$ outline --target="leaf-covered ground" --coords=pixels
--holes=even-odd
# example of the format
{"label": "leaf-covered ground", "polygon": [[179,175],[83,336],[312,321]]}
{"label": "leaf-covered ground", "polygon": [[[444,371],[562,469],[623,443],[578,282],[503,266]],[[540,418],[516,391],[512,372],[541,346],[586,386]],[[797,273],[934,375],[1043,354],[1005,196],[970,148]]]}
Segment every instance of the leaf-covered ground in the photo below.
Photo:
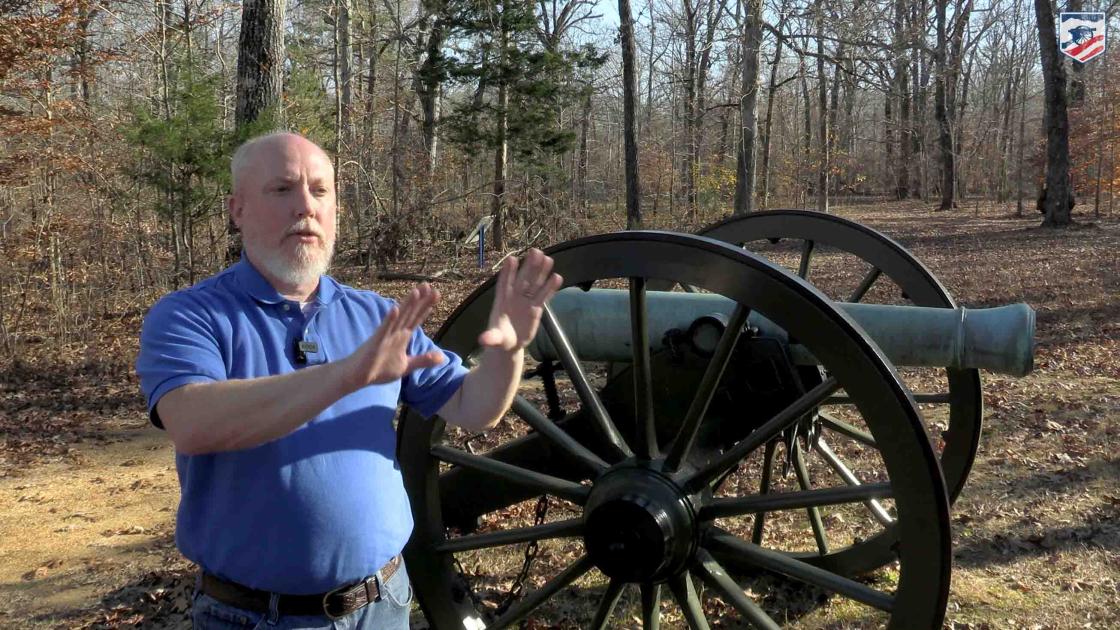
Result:
{"label": "leaf-covered ground", "polygon": [[[1078,215],[1079,225],[1063,231],[1039,230],[1035,215],[1016,219],[1011,208],[968,204],[962,211],[935,212],[919,202],[838,207],[837,213],[879,229],[913,251],[965,307],[982,307],[1025,301],[1037,311],[1035,371],[1025,379],[984,374],[985,433],[971,477],[953,511],[954,571],[946,626],[957,628],[1065,628],[1120,627],[1120,462],[1114,452],[1120,433],[1120,220]],[[148,426],[130,363],[143,310],[132,306],[105,323],[101,353],[9,367],[0,374],[0,627],[56,628],[183,627],[193,580],[192,568],[174,551],[173,534],[177,489],[172,452],[163,435]],[[842,627],[868,624],[856,606],[756,582],[767,610],[784,610],[798,627]],[[532,627],[578,627],[587,623],[604,585],[591,579],[557,601]],[[427,327],[432,332],[487,274],[472,269],[473,254],[463,252],[440,266],[458,271],[436,282],[445,298]],[[486,565],[488,582],[475,585],[503,595],[521,564],[521,546],[500,554],[464,559],[467,571]],[[571,559],[568,547],[543,545],[528,581],[539,584]],[[345,268],[339,274],[352,283],[400,296],[411,284],[405,281],[373,281]],[[620,228],[622,217],[610,216],[571,227],[589,233]],[[740,625],[722,602],[713,600],[708,611],[720,628]],[[665,600],[666,627],[683,627],[679,611]],[[512,508],[508,518],[532,519],[532,502]],[[651,217],[651,227],[671,228],[678,224],[665,215]],[[616,618],[623,628],[640,625],[625,614]],[[628,594],[621,611],[633,610],[636,596]]]}

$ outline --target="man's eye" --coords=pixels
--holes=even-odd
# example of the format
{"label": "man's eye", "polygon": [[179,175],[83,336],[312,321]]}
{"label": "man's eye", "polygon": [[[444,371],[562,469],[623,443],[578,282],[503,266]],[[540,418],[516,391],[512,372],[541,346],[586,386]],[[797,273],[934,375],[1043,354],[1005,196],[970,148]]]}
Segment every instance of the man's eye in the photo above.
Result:
{"label": "man's eye", "polygon": [[288,192],[291,188],[287,186],[277,186],[274,190],[277,192],[284,193]]}

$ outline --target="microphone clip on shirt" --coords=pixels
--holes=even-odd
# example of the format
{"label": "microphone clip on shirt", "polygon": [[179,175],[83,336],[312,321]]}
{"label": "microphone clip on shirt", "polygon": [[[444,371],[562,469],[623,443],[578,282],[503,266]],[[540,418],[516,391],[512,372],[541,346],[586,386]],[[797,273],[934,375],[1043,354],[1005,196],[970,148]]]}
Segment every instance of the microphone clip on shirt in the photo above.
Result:
{"label": "microphone clip on shirt", "polygon": [[308,360],[307,354],[317,354],[319,351],[319,346],[317,342],[298,339],[295,340],[294,354],[295,362],[299,364],[306,364]]}

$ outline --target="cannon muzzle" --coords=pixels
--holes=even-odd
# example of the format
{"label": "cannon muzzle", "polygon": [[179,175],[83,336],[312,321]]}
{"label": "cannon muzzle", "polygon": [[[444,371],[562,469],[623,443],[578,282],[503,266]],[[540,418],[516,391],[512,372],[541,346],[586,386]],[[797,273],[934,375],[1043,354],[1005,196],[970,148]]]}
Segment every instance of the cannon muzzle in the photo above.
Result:
{"label": "cannon muzzle", "polygon": [[[953,309],[838,302],[837,306],[857,322],[895,365],[979,369],[1019,376],[1027,375],[1033,368],[1035,312],[1024,303],[986,309]],[[628,362],[632,360],[629,296],[627,291],[607,289],[582,290],[572,287],[556,294],[549,304],[579,357],[586,360]],[[651,291],[647,293],[648,341],[653,351],[665,347],[672,331],[680,332],[701,353],[714,348],[736,302],[713,294]],[[761,335],[788,341],[787,332],[758,313],[752,313],[747,323]],[[537,360],[557,358],[547,334],[539,333],[528,349]],[[789,352],[796,363],[808,365],[819,363],[805,347],[791,343]]]}

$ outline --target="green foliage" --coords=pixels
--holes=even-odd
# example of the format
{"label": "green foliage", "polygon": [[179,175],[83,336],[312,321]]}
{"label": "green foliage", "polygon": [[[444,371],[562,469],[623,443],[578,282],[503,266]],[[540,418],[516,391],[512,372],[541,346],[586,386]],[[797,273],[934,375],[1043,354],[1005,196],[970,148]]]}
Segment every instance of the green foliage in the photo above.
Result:
{"label": "green foliage", "polygon": [[503,83],[507,90],[507,137],[511,154],[526,164],[542,168],[547,165],[551,156],[572,151],[576,134],[558,125],[560,108],[580,102],[588,87],[582,77],[604,63],[606,58],[589,45],[577,50],[548,51],[537,38],[535,5],[525,0],[477,0],[465,3],[445,2],[444,26],[452,43],[431,68],[438,80],[469,89],[442,118],[448,140],[470,152],[494,148],[499,143],[498,124],[503,112],[497,97],[499,88]]}
{"label": "green foliage", "polygon": [[[318,68],[314,50],[311,45],[296,44],[288,48],[290,71],[286,77],[284,88],[284,117],[285,127],[304,136],[323,147],[334,147],[336,137],[334,103],[333,96],[329,95],[322,83],[322,78]],[[245,137],[251,137],[259,134],[254,133]]]}
{"label": "green foliage", "polygon": [[175,80],[170,80],[166,108],[162,102],[132,108],[133,120],[124,128],[125,136],[130,143],[142,149],[144,155],[129,169],[132,175],[160,192],[158,209],[168,216],[178,211],[196,215],[204,212],[229,186],[229,157],[234,139],[233,133],[225,128],[219,100],[221,77],[183,59],[177,59],[175,65]]}

